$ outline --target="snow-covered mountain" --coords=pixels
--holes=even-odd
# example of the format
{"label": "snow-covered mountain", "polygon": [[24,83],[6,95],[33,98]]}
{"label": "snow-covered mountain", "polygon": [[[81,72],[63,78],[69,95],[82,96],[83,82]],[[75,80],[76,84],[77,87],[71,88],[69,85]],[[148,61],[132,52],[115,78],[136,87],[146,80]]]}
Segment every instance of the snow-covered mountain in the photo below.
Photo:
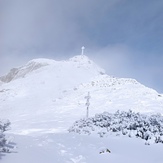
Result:
{"label": "snow-covered mountain", "polygon": [[[19,68],[12,69],[7,75],[0,78],[3,83],[0,87],[0,102],[1,118],[8,118],[12,123],[12,129],[20,133],[29,133],[37,131],[44,132],[54,132],[54,130],[59,133],[58,127],[66,131],[70,124],[74,121],[85,116],[85,112],[86,108],[85,104],[86,100],[85,97],[89,91],[91,96],[90,105],[90,116],[104,111],[113,112],[117,110],[131,110],[139,112],[159,112],[163,113],[163,97],[153,90],[144,86],[133,79],[121,78],[117,78],[106,75],[104,70],[99,67],[92,61],[88,57],[83,55],[78,55],[66,61],[57,61],[46,59],[36,59],[28,62],[26,65]],[[44,123],[43,127],[41,123]],[[66,121],[65,125],[64,119]]]}
{"label": "snow-covered mountain", "polygon": [[[0,77],[0,119],[9,119],[11,122],[11,127],[10,134],[21,135],[20,138],[16,136],[18,142],[23,139],[22,135],[31,136],[35,136],[47,134],[61,134],[65,133],[68,134],[67,131],[74,121],[86,116],[85,96],[90,92],[91,99],[90,100],[89,116],[93,116],[98,113],[101,113],[105,111],[110,112],[114,112],[118,110],[126,110],[124,111],[132,110],[137,112],[150,113],[159,113],[163,114],[163,96],[152,89],[146,87],[138,82],[134,79],[112,77],[107,75],[103,69],[98,66],[86,56],[81,55],[71,58],[66,61],[58,61],[47,59],[35,59],[29,62],[25,65],[21,67],[12,69],[7,75]],[[45,146],[52,141],[53,138],[50,138],[46,145],[43,143],[41,145],[34,139],[36,146]],[[65,157],[71,157],[71,155],[66,155],[62,149],[62,153],[57,155],[56,157],[61,156],[65,154]],[[76,162],[83,162],[84,158],[77,157]],[[38,162],[43,163],[42,158],[38,161],[35,159],[29,162]],[[57,144],[55,150],[59,150],[61,146]],[[59,163],[69,162],[67,160],[61,161],[55,161]],[[60,141],[60,138],[55,136],[56,141]],[[17,163],[21,162],[18,157]],[[42,137],[38,139],[43,142]],[[91,146],[91,151],[95,148]],[[66,140],[70,137],[65,136]],[[10,163],[10,161],[6,161],[6,163]],[[90,163],[92,161],[84,161]],[[70,162],[73,162],[74,157]],[[52,161],[46,162],[51,163]],[[84,148],[85,145],[81,147]]]}

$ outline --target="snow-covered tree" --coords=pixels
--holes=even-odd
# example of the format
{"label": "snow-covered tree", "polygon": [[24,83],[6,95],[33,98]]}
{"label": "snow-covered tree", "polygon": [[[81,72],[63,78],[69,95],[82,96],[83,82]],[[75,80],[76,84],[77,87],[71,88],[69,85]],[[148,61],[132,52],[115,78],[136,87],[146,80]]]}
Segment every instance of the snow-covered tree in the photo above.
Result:
{"label": "snow-covered tree", "polygon": [[10,147],[8,145],[9,142],[5,136],[4,132],[8,130],[10,125],[10,122],[7,120],[0,120],[0,152],[10,152]]}
{"label": "snow-covered tree", "polygon": [[101,137],[105,136],[106,134],[113,133],[116,135],[125,135],[129,137],[135,137],[143,139],[146,141],[146,144],[155,143],[163,143],[163,116],[162,116],[158,114],[152,115],[148,115],[137,113],[135,113],[130,110],[130,111],[126,112],[122,111],[122,112],[118,111],[113,114],[113,113],[104,112],[104,113],[93,116],[95,117],[83,119],[75,122],[73,126],[69,129],[69,132],[75,132],[81,134],[81,133],[86,134],[90,134],[93,132],[95,132]]}

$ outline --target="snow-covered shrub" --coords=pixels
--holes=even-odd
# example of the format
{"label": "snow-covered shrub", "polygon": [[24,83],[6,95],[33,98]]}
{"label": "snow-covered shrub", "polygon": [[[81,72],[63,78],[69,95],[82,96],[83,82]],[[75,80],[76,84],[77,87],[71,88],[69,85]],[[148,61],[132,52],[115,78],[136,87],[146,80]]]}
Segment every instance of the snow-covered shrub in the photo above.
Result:
{"label": "snow-covered shrub", "polygon": [[138,113],[134,113],[131,110],[127,112],[123,111],[122,112],[118,111],[117,112],[113,114],[111,113],[105,112],[102,114],[95,115],[94,117],[80,120],[75,122],[71,128],[70,127],[69,132],[75,132],[81,134],[86,134],[97,133],[101,137],[110,133],[114,133],[117,135],[126,135],[130,137],[138,137],[142,139],[146,140],[146,144],[155,143],[163,143],[163,116],[159,115],[160,114],[154,115],[147,115]]}
{"label": "snow-covered shrub", "polygon": [[10,152],[10,146],[8,145],[9,141],[5,136],[4,132],[8,130],[10,125],[10,122],[7,120],[0,120],[0,152]]}

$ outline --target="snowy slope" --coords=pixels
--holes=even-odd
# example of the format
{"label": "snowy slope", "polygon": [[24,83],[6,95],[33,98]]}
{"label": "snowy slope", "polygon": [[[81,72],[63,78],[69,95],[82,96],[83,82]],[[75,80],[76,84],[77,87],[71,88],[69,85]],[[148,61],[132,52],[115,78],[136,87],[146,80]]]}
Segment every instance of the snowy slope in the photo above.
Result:
{"label": "snowy slope", "polygon": [[[16,137],[15,141],[20,145],[20,149],[18,149],[18,154],[13,154],[3,158],[4,162],[9,163],[14,159],[15,159],[17,163],[21,162],[22,157],[31,157],[27,162],[44,162],[48,163],[57,162],[83,162],[94,163],[91,160],[99,151],[100,146],[103,146],[107,140],[102,140],[95,137],[93,143],[87,144],[91,138],[69,135],[66,130],[72,125],[75,120],[85,117],[86,113],[86,101],[85,97],[89,91],[91,96],[90,103],[90,117],[97,113],[101,113],[105,111],[114,112],[117,110],[127,110],[131,109],[137,112],[152,113],[158,112],[163,114],[163,96],[158,94],[157,92],[144,86],[133,79],[117,78],[106,75],[104,70],[99,67],[85,55],[79,55],[81,56],[76,56],[66,61],[57,61],[45,59],[36,59],[29,62],[26,65],[19,68],[13,69],[6,75],[0,78],[0,105],[1,119],[10,119],[12,130],[8,133]],[[39,154],[43,152],[53,150],[57,152],[60,147],[60,143],[62,148],[59,153],[54,155],[50,152],[49,160],[43,156],[38,160],[37,154],[35,155],[26,151],[38,151]],[[74,153],[75,149],[70,150],[70,148],[77,147],[80,154],[80,147],[86,150],[92,150],[89,157],[85,154],[82,155]],[[95,158],[100,161],[107,162],[110,158],[102,158],[97,155]],[[70,140],[79,141],[78,144],[70,143],[68,148],[64,149]],[[118,155],[122,154],[115,150]],[[28,144],[25,149],[22,147]],[[87,149],[85,149],[85,143],[87,145]],[[153,157],[158,158],[157,154]],[[114,146],[115,140],[114,143],[109,145]],[[64,140],[60,139],[62,136]],[[94,147],[91,146],[95,143]],[[24,136],[27,139],[23,139]],[[51,144],[55,146],[53,148]],[[163,149],[162,146],[159,148]],[[125,159],[126,154],[123,158]],[[96,142],[97,139],[99,143]]]}
{"label": "snowy slope", "polygon": [[[13,130],[20,128],[22,133],[22,128],[20,126],[20,122],[24,129],[33,130],[34,127],[37,131],[38,130],[43,128],[38,126],[37,125],[47,120],[51,123],[53,120],[52,127],[56,120],[58,124],[61,121],[57,114],[64,112],[67,114],[67,112],[71,112],[74,108],[71,103],[75,102],[74,99],[69,99],[69,104],[65,107],[64,101],[61,100],[62,96],[68,91],[74,92],[74,88],[82,83],[88,82],[92,78],[99,75],[104,74],[104,70],[103,70],[97,66],[85,56],[77,56],[67,61],[56,61],[44,59],[39,59],[31,61],[24,66],[18,69],[18,73],[13,77],[13,80],[8,83],[3,84],[0,91],[1,95],[0,101],[1,103],[1,118],[9,118],[12,122]],[[37,129],[34,125],[28,123],[36,123]],[[54,103],[59,100],[59,104]],[[38,65],[43,65],[38,68],[37,64]],[[15,125],[19,127],[14,129]],[[32,68],[30,66],[28,65],[32,65]],[[33,66],[36,65],[36,68]],[[47,130],[47,127],[44,128]],[[18,121],[19,116],[19,123]],[[5,113],[8,112],[8,114]]]}

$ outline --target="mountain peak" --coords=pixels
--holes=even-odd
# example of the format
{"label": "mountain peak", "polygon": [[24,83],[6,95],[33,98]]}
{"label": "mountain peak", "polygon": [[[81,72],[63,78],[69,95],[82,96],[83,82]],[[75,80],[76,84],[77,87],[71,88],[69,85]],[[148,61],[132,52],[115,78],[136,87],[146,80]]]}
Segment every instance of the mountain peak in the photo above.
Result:
{"label": "mountain peak", "polygon": [[93,62],[85,55],[78,55],[76,56],[75,56],[69,59],[71,61],[83,63],[87,63],[91,64]]}
{"label": "mountain peak", "polygon": [[[80,68],[80,71],[87,71],[87,74],[97,75],[100,74],[105,74],[105,71],[98,66],[86,56],[84,55],[78,55],[71,58],[65,62],[66,61],[54,61],[56,60],[42,58],[34,59],[30,61],[26,64],[25,65],[18,68],[12,68],[8,74],[1,77],[0,76],[0,81],[3,82],[7,83],[11,81],[16,79],[25,77],[27,74],[31,73],[36,70],[46,66],[50,66],[53,70],[53,73],[59,73],[56,71],[60,71],[62,68],[62,71],[68,73],[65,71],[74,72],[72,71],[78,72]],[[77,68],[78,70],[74,71],[76,70],[73,68]],[[49,71],[48,69],[47,67],[47,71]],[[64,73],[61,75],[65,75]],[[89,74],[88,72],[89,69]]]}
{"label": "mountain peak", "polygon": [[88,69],[92,69],[94,72],[98,72],[97,73],[102,75],[105,74],[105,70],[101,68],[95,63],[91,60],[87,56],[82,54],[83,55],[78,55],[73,57],[68,60],[71,62],[73,62],[78,65],[78,69],[80,67],[84,67]]}

